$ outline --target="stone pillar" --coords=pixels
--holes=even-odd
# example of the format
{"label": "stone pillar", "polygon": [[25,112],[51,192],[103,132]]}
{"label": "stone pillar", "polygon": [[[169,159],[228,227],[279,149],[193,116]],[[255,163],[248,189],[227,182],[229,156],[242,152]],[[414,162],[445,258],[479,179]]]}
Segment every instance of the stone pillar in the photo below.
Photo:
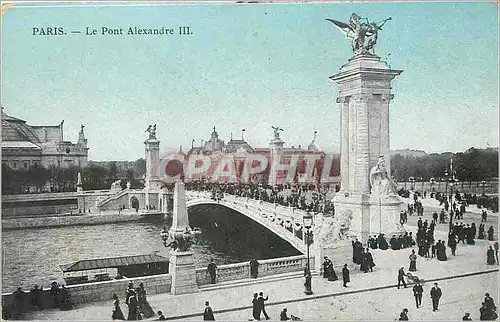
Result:
{"label": "stone pillar", "polygon": [[145,184],[145,190],[154,190],[158,189],[163,185],[158,175],[159,157],[159,149],[160,141],[154,137],[148,139],[144,142],[145,146],[145,159],[146,163]]}
{"label": "stone pillar", "polygon": [[[180,251],[178,249],[170,251],[169,269],[169,273],[172,277],[171,293],[174,295],[198,292],[198,287],[196,279],[196,273],[193,254],[190,250],[184,251]],[[172,225],[168,234],[178,240],[186,230],[190,231],[188,215],[186,203],[185,186],[183,182],[179,180],[175,183],[173,205],[173,216]]]}
{"label": "stone pillar", "polygon": [[350,191],[349,172],[349,141],[348,137],[349,133],[349,101],[350,97],[339,97],[336,102],[342,104],[341,113],[341,163],[340,167],[341,181],[341,188],[340,193],[344,193]]}
{"label": "stone pillar", "polygon": [[284,142],[278,137],[274,137],[269,144],[271,152],[271,161],[270,159],[271,164],[269,176],[268,180],[269,184],[269,185],[273,186],[277,184],[277,172],[275,168],[273,168],[273,165],[280,164],[282,155]]}
{"label": "stone pillar", "polygon": [[367,236],[382,232],[387,235],[403,231],[395,214],[402,203],[396,196],[382,199],[371,195],[370,171],[377,163],[379,156],[383,154],[388,173],[390,173],[389,116],[389,103],[392,97],[391,90],[391,82],[393,78],[400,74],[402,70],[393,70],[377,56],[369,55],[357,55],[341,68],[339,73],[329,78],[339,85],[339,97],[336,102],[341,103],[342,126],[341,131],[341,193],[336,194],[334,199],[335,213],[341,216],[352,216],[349,232],[350,238],[358,237],[362,242],[366,242]]}

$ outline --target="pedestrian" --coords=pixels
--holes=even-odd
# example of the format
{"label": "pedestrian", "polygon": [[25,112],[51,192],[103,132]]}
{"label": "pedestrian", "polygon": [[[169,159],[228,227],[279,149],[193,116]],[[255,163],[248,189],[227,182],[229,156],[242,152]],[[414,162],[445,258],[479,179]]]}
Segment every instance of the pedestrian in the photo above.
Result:
{"label": "pedestrian", "polygon": [[203,315],[203,320],[215,320],[214,315],[212,309],[209,305],[209,303],[207,300],[205,303],[205,307]]}
{"label": "pedestrian", "polygon": [[494,241],[494,231],[493,226],[490,226],[490,227],[487,232],[488,236],[488,240],[490,241]]}
{"label": "pedestrian", "polygon": [[157,321],[165,321],[166,319],[166,317],[164,316],[162,311],[158,311],[157,314],[158,314],[158,318]]}
{"label": "pedestrian", "polygon": [[59,308],[60,304],[59,296],[60,292],[59,286],[57,282],[56,283],[55,281],[51,283],[51,287],[50,292],[52,299],[52,304],[54,308]]}
{"label": "pedestrian", "polygon": [[449,235],[448,240],[448,245],[451,249],[451,251],[453,256],[457,256],[456,255],[457,242],[455,234],[451,232]]}
{"label": "pedestrian", "polygon": [[371,272],[373,272],[373,267],[375,267],[376,266],[374,262],[372,254],[369,252],[369,248],[366,248],[366,253],[365,253],[367,264],[368,262],[368,266]]}
{"label": "pedestrian", "polygon": [[285,308],[281,311],[280,316],[280,321],[286,321],[290,319],[287,315],[287,308]]}
{"label": "pedestrian", "polygon": [[470,318],[470,314],[469,312],[465,312],[465,313],[462,319],[464,321],[472,321],[471,316]]}
{"label": "pedestrian", "polygon": [[485,297],[484,302],[486,306],[486,307],[489,312],[497,310],[496,309],[496,307],[492,298],[491,298],[489,293],[485,293]]}
{"label": "pedestrian", "polygon": [[422,296],[423,292],[423,288],[421,284],[417,281],[413,288],[413,291],[416,303],[416,307],[419,308],[421,305]]}
{"label": "pedestrian", "polygon": [[69,292],[65,286],[66,285],[62,285],[61,294],[61,302],[60,309],[63,310],[71,310],[72,308],[71,296],[70,296]]}
{"label": "pedestrian", "polygon": [[407,275],[404,272],[404,267],[401,267],[398,271],[398,284],[397,286],[399,290],[401,283],[403,284],[404,288],[408,288],[407,287],[404,277]]}
{"label": "pedestrian", "polygon": [[417,270],[416,267],[417,255],[416,257],[415,250],[412,250],[412,252],[410,256],[409,255],[410,262],[409,271],[411,271],[413,272]]}
{"label": "pedestrian", "polygon": [[255,320],[260,320],[260,314],[261,310],[259,304],[260,306],[258,299],[258,293],[254,293],[252,302],[253,308],[253,310],[252,315]]}
{"label": "pedestrian", "polygon": [[431,289],[430,293],[431,299],[432,297],[433,311],[434,311],[438,310],[439,302],[440,299],[442,295],[442,291],[441,290],[438,286],[438,283],[434,283],[434,287]]}
{"label": "pedestrian", "polygon": [[39,287],[38,285],[34,285],[34,289],[30,290],[29,294],[31,302],[31,305],[38,309],[38,310],[42,310],[43,309],[41,301],[41,297],[43,292]]}
{"label": "pedestrian", "polygon": [[112,319],[115,320],[125,320],[125,318],[120,307],[118,297],[116,293],[113,293],[113,304]]}
{"label": "pedestrian", "polygon": [[145,318],[150,318],[154,316],[154,311],[150,305],[147,300],[147,295],[143,283],[140,283],[138,288],[136,290],[139,308],[140,311]]}
{"label": "pedestrian", "polygon": [[207,274],[209,274],[211,279],[211,284],[215,284],[216,282],[216,273],[217,265],[213,262],[213,258],[210,258],[210,262],[207,267]]}
{"label": "pedestrian", "polygon": [[138,316],[140,315],[138,308],[138,303],[136,295],[136,292],[132,289],[128,291],[130,295],[128,299],[128,315],[127,320],[138,320]]}
{"label": "pedestrian", "polygon": [[400,314],[399,320],[402,321],[408,321],[409,319],[407,313],[408,315],[408,309],[406,308],[404,308]]}
{"label": "pedestrian", "polygon": [[[268,296],[267,295],[265,299],[263,296],[263,292],[260,292],[259,295],[258,299],[259,307],[261,311],[264,315],[266,319],[267,320],[271,319],[270,318],[267,313],[265,309],[265,304],[264,302],[268,300]],[[260,313],[259,311],[259,315],[260,317]]]}
{"label": "pedestrian", "polygon": [[487,251],[487,263],[488,265],[492,265],[496,263],[494,250],[493,250],[492,246],[489,246],[489,249]]}
{"label": "pedestrian", "polygon": [[323,269],[323,276],[324,278],[328,278],[329,276],[329,267],[331,262],[328,256],[324,256]]}
{"label": "pedestrian", "polygon": [[257,278],[258,274],[258,266],[260,265],[258,261],[254,258],[250,261],[250,273],[252,278]]}
{"label": "pedestrian", "polygon": [[343,271],[342,269],[343,283],[343,287],[347,287],[346,283],[350,282],[349,269],[347,268],[347,264],[344,264]]}

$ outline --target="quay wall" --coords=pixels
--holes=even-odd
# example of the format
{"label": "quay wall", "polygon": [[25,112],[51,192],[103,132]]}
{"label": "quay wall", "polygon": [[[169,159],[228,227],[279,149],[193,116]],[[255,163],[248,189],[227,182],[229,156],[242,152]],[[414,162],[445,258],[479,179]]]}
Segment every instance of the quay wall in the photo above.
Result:
{"label": "quay wall", "polygon": [[[171,289],[171,274],[162,274],[159,275],[131,278],[127,278],[116,280],[88,283],[76,285],[71,285],[66,287],[70,295],[72,304],[79,304],[100,301],[111,301],[113,293],[117,294],[122,305],[125,303],[125,296],[128,284],[133,281],[134,287],[138,287],[140,283],[143,283],[147,294],[149,295],[165,293],[169,293]],[[42,308],[54,308],[54,302],[49,289],[45,289],[42,294],[41,299]],[[12,309],[14,303],[12,293],[4,293],[2,296],[2,307],[5,309]],[[31,304],[29,293],[25,291],[24,293],[22,307],[24,311],[33,310],[34,308]]]}
{"label": "quay wall", "polygon": [[130,212],[131,213],[113,214],[83,214],[46,217],[29,217],[10,219],[2,219],[2,230],[34,228],[42,228],[55,227],[79,225],[94,225],[111,223],[135,221],[142,217],[140,213]]}

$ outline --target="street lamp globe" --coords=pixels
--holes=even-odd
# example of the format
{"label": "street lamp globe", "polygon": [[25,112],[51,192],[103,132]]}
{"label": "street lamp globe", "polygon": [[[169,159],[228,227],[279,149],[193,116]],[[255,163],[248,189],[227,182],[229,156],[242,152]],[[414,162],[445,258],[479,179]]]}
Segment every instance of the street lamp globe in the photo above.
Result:
{"label": "street lamp globe", "polygon": [[304,229],[305,227],[308,231],[312,226],[313,220],[313,217],[309,211],[303,216],[303,221]]}

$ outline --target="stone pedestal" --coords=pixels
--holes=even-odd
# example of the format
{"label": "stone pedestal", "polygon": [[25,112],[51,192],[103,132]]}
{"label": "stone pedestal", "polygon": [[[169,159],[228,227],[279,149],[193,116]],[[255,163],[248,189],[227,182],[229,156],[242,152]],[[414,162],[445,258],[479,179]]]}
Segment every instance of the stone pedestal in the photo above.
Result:
{"label": "stone pedestal", "polygon": [[171,293],[174,295],[198,292],[199,291],[198,286],[196,280],[196,274],[194,262],[194,257],[191,251],[180,252],[176,251],[170,251],[169,273],[172,277]]}
{"label": "stone pedestal", "polygon": [[348,214],[353,217],[348,234],[353,238],[356,237],[365,243],[369,235],[383,233],[387,235],[400,233],[405,231],[399,223],[399,215],[402,202],[398,196],[385,197],[378,199],[371,195],[370,176],[370,171],[377,163],[380,156],[384,157],[388,174],[390,177],[389,103],[393,96],[391,92],[391,82],[394,77],[400,74],[402,70],[393,70],[377,56],[369,55],[359,55],[349,59],[348,63],[341,68],[339,74],[329,77],[339,85],[339,96],[336,102],[341,104],[341,188],[333,200],[336,214]]}

